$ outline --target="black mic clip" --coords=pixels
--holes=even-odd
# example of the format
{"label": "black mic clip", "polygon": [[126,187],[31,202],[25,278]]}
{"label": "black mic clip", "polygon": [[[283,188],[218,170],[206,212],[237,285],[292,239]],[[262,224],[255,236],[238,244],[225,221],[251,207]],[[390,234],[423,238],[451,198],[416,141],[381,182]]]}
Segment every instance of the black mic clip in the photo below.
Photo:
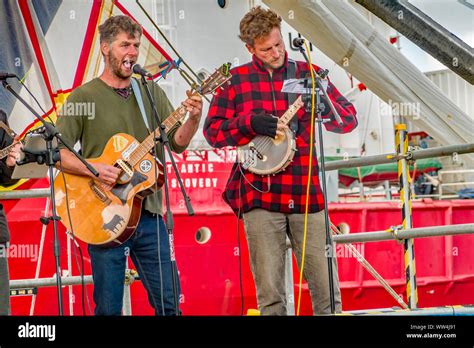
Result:
{"label": "black mic clip", "polygon": [[295,48],[299,48],[303,46],[305,42],[305,40],[303,38],[297,37],[293,39],[292,43]]}
{"label": "black mic clip", "polygon": [[317,73],[318,75],[321,79],[325,79],[328,75],[329,74],[329,70],[328,69],[324,69],[326,70],[323,70]]}

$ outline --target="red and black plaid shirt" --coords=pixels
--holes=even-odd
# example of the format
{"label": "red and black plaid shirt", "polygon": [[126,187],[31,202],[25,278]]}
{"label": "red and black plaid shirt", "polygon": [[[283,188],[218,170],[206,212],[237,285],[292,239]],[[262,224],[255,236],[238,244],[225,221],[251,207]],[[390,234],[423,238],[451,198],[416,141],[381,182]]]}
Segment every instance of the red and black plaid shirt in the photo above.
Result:
{"label": "red and black plaid shirt", "polygon": [[[231,70],[232,77],[230,83],[213,98],[204,127],[204,135],[211,146],[218,148],[229,146],[241,146],[247,144],[256,134],[250,123],[252,115],[263,111],[281,117],[288,108],[287,94],[281,92],[283,82],[287,77],[288,59],[282,68],[274,70],[271,77],[260,60],[254,56],[252,62],[235,68]],[[236,214],[247,212],[254,208],[261,208],[271,211],[286,213],[304,213],[306,204],[306,192],[309,164],[310,125],[311,113],[306,113],[302,107],[298,112],[298,130],[296,136],[297,151],[292,162],[284,171],[272,176],[262,176],[248,172],[235,163],[227,184],[223,197]],[[331,122],[324,123],[327,130],[338,133],[346,133],[351,131],[357,126],[356,111],[352,104],[342,96],[333,84],[329,82],[327,92],[345,125],[339,127],[327,105],[322,115],[324,119],[331,118]],[[309,212],[314,213],[324,209],[324,202],[319,180],[316,152],[314,146],[309,205]],[[305,78],[309,72],[306,62],[296,62],[296,78]],[[259,191],[268,191],[268,177],[270,181],[269,192],[264,193]],[[321,69],[315,65],[316,72]],[[250,183],[259,190],[254,189]]]}

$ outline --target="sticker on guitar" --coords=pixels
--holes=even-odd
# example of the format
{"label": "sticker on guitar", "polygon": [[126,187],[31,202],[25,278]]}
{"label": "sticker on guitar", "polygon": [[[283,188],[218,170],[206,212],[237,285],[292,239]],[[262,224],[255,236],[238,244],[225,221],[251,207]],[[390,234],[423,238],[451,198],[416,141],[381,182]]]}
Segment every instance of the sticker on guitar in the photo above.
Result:
{"label": "sticker on guitar", "polygon": [[152,164],[151,161],[147,160],[143,160],[140,164],[139,166],[141,171],[144,173],[148,173],[152,168]]}
{"label": "sticker on guitar", "polygon": [[128,140],[124,137],[120,135],[115,135],[113,138],[113,145],[115,152],[119,152],[123,150],[127,145],[128,144]]}

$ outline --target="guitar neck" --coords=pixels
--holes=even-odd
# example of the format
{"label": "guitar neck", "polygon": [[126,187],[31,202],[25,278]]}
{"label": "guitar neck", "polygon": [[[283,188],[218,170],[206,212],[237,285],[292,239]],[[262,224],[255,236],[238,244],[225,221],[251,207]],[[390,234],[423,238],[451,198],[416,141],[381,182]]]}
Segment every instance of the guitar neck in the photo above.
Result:
{"label": "guitar neck", "polygon": [[[212,74],[197,88],[193,86],[192,90],[195,90],[189,97],[200,95],[205,95],[213,92],[232,77],[229,72],[230,67],[230,63],[224,64]],[[127,160],[132,167],[136,165],[149,151],[153,149],[155,142],[154,140],[155,134],[160,134],[160,129],[156,127],[155,131],[148,135],[146,139],[133,151]],[[164,127],[164,131],[167,133],[179,122],[185,118],[187,112],[186,107],[181,105],[165,119],[162,123]]]}
{"label": "guitar neck", "polygon": [[[158,135],[160,134],[160,129],[156,128],[154,132],[150,133],[144,141],[140,145],[131,155],[129,161],[130,165],[134,166],[137,163],[154,147],[154,140],[155,134]],[[186,107],[180,106],[167,117],[162,123],[165,128],[165,132],[167,133],[180,121],[185,117],[186,113]],[[198,94],[194,93],[193,95]]]}
{"label": "guitar neck", "polygon": [[13,142],[13,143],[6,147],[0,150],[0,160],[6,157],[8,154],[11,148],[17,144],[18,143],[20,142]]}
{"label": "guitar neck", "polygon": [[291,120],[293,117],[297,112],[304,104],[300,95],[295,101],[281,117],[280,116],[279,122],[283,124],[288,125]]}
{"label": "guitar neck", "polygon": [[16,138],[17,136],[17,134],[9,127],[2,121],[0,121],[0,128],[4,130],[7,134],[8,133],[11,138]]}

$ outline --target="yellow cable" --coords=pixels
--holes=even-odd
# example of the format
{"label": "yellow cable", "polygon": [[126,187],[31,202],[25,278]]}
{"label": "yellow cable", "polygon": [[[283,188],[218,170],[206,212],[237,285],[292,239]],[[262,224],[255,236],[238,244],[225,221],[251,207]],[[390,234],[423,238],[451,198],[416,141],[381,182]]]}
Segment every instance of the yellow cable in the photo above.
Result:
{"label": "yellow cable", "polygon": [[311,119],[310,142],[310,155],[309,159],[308,180],[306,192],[306,203],[304,225],[304,231],[302,253],[302,258],[300,270],[299,289],[297,305],[297,316],[299,316],[301,299],[302,285],[302,280],[304,268],[305,254],[306,246],[307,226],[308,220],[309,198],[311,179],[312,166],[314,141],[314,134],[315,100],[315,84],[314,71],[313,73],[311,58],[309,53],[310,51],[306,41],[303,43],[305,44],[306,52],[308,52],[309,68],[311,74],[312,86],[312,102]]}

